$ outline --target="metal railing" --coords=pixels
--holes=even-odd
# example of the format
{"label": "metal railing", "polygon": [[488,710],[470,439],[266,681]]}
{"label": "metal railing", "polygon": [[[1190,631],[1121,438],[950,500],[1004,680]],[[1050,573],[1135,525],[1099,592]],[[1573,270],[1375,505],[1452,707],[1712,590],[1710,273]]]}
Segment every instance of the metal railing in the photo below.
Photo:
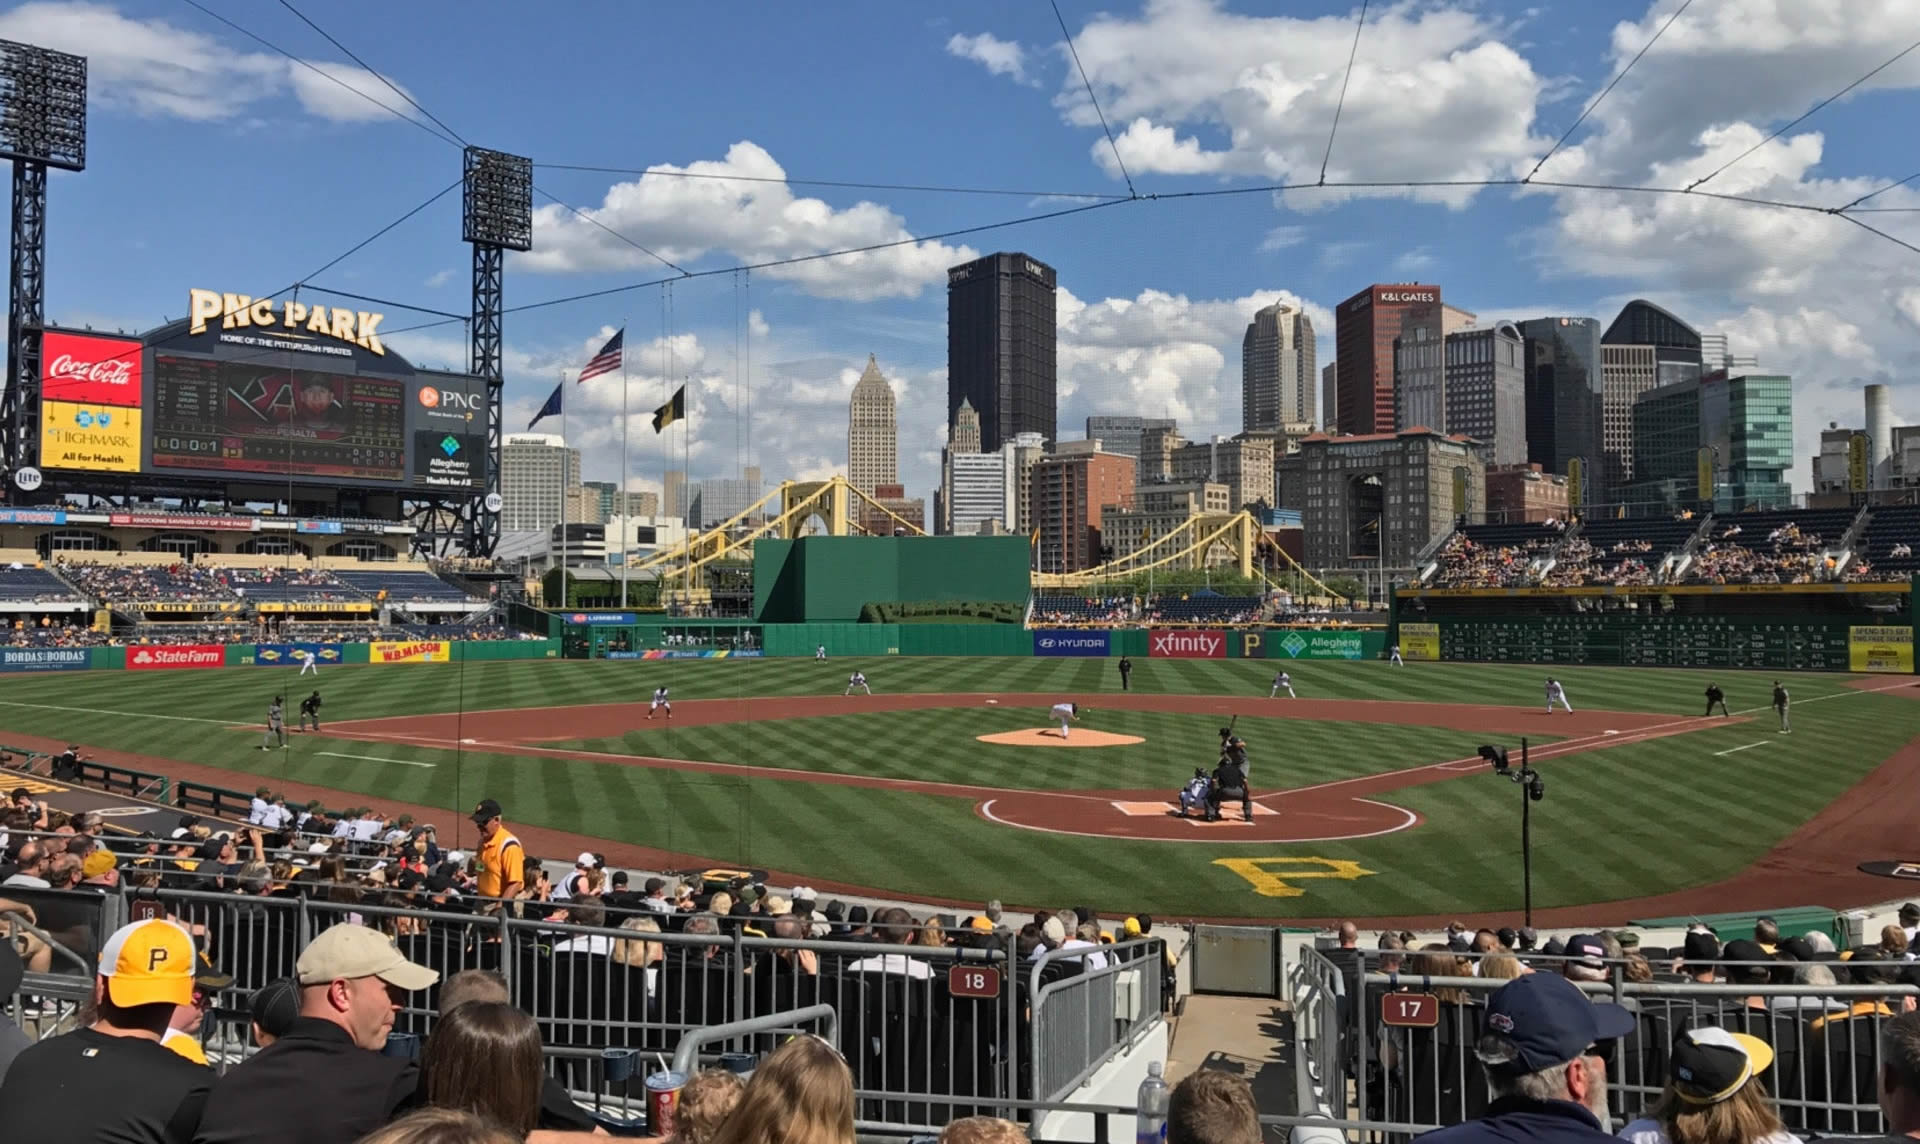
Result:
{"label": "metal railing", "polygon": [[1102,1065],[1125,1052],[1164,1019],[1161,995],[1164,949],[1160,941],[1149,939],[1101,946],[1096,949],[1064,949],[1051,951],[1030,963],[1029,990],[1032,997],[1031,1055],[1034,1094],[1058,1100],[1076,1089]]}
{"label": "metal railing", "polygon": [[[187,890],[32,891],[35,910],[64,909],[72,958],[61,989],[24,990],[34,996],[86,993],[91,962],[108,933],[134,915],[157,911],[189,925],[219,972],[234,976],[235,988],[219,997],[200,1034],[216,1059],[238,1060],[250,1051],[247,992],[292,974],[299,950],[329,926],[353,921],[385,931],[409,958],[448,977],[465,970],[493,971],[505,979],[513,1002],[538,1021],[554,1073],[595,1107],[639,1107],[644,1079],[696,1037],[703,1052],[720,1027],[719,1051],[761,1053],[775,1047],[775,1035],[736,1023],[827,1008],[863,1099],[859,1114],[871,1120],[936,1125],[967,1114],[1008,1114],[1014,1100],[1065,1095],[1102,1065],[1134,1047],[1160,1022],[1164,945],[1158,938],[1060,952],[1022,964],[1013,934],[965,935],[957,948],[903,945],[868,936],[853,940],[761,937],[735,927],[735,919],[712,919],[725,933],[656,932],[634,927],[686,920],[642,913],[615,929],[515,917],[510,910],[481,914],[394,904],[400,895],[367,896],[364,887],[315,887],[315,896],[279,897]],[[394,1030],[425,1039],[437,1022],[438,987],[410,995]],[[638,1063],[624,1070],[608,1064],[610,1053]],[[1108,962],[1080,973],[1082,957]]]}
{"label": "metal railing", "polygon": [[[1774,1047],[1775,1061],[1760,1079],[1790,1132],[1804,1135],[1869,1135],[1884,1132],[1877,1094],[1881,1026],[1913,998],[1920,998],[1920,986],[1890,983],[1887,979],[1909,980],[1910,963],[1834,962],[1715,963],[1721,971],[1766,970],[1775,983],[1704,983],[1671,975],[1665,980],[1630,982],[1619,965],[1609,966],[1606,980],[1574,982],[1595,1000],[1620,1004],[1636,1015],[1636,1030],[1608,1051],[1608,1100],[1616,1123],[1646,1115],[1665,1089],[1672,1039],[1688,1027],[1716,1026],[1757,1036]],[[1349,1074],[1329,1073],[1323,1109],[1336,1118],[1352,1113],[1370,1119],[1432,1128],[1479,1116],[1488,1102],[1486,1076],[1474,1052],[1487,996],[1506,981],[1467,976],[1422,976],[1400,972],[1341,973],[1332,961],[1309,950],[1295,975],[1297,997],[1307,990],[1318,1022],[1344,1007],[1337,1046],[1311,1045],[1303,1058],[1324,1069],[1331,1058],[1341,1061]],[[1405,993],[1438,998],[1437,1020],[1431,1026],[1411,1027],[1383,1022],[1382,1005]],[[1805,984],[1808,974],[1827,981],[1814,964],[1872,980],[1865,984]],[[1352,996],[1352,1005],[1328,1004],[1323,993],[1335,976]],[[1352,1103],[1341,1100],[1350,1081]]]}

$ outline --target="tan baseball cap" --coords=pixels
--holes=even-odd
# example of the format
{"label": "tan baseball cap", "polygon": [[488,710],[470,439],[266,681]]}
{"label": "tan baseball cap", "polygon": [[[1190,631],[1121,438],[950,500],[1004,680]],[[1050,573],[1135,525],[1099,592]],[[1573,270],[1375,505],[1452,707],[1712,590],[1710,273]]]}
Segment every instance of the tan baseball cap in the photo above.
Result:
{"label": "tan baseball cap", "polygon": [[297,979],[302,986],[320,985],[336,980],[352,980],[375,977],[390,985],[409,991],[425,989],[439,981],[439,972],[409,961],[383,933],[360,925],[340,924],[325,930],[302,951],[296,963]]}

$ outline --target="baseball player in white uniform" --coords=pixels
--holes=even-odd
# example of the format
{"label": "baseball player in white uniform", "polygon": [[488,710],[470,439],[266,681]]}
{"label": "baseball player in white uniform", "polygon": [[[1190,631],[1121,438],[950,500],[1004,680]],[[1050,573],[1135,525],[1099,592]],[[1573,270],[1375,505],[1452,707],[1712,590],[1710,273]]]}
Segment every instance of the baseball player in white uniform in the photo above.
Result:
{"label": "baseball player in white uniform", "polygon": [[298,674],[302,676],[309,674],[317,674],[317,657],[313,651],[306,649],[301,649],[296,653],[302,659],[302,665]]}
{"label": "baseball player in white uniform", "polygon": [[1545,685],[1546,707],[1546,713],[1551,714],[1556,702],[1568,713],[1573,713],[1573,709],[1568,701],[1561,683],[1556,679],[1548,678]]}
{"label": "baseball player in white uniform", "polygon": [[816,661],[825,661],[827,658],[827,651],[823,643],[816,647]]}
{"label": "baseball player in white uniform", "polygon": [[1283,670],[1276,675],[1270,693],[1270,698],[1275,697],[1281,690],[1285,690],[1290,698],[1297,698],[1291,685],[1290,674]]}
{"label": "baseball player in white uniform", "polygon": [[1062,702],[1054,705],[1051,709],[1051,716],[1060,722],[1060,735],[1063,740],[1069,738],[1070,723],[1079,719],[1079,710],[1076,703]]}
{"label": "baseball player in white uniform", "polygon": [[844,694],[849,695],[857,688],[869,695],[873,694],[866,678],[862,672],[856,671],[850,675],[849,684]]}
{"label": "baseball player in white uniform", "polygon": [[1397,643],[1389,647],[1390,659],[1390,666],[1404,666],[1404,663],[1399,645]]}
{"label": "baseball player in white uniform", "polygon": [[647,719],[652,720],[656,712],[664,710],[667,719],[671,721],[671,705],[669,699],[669,687],[662,686],[655,689]]}

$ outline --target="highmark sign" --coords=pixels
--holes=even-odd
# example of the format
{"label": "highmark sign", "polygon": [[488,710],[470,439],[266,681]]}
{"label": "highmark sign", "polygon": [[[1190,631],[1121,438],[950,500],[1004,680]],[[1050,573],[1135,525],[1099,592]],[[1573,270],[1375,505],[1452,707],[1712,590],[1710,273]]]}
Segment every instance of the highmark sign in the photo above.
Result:
{"label": "highmark sign", "polygon": [[199,335],[207,331],[210,322],[218,320],[221,330],[277,327],[329,338],[359,346],[383,357],[387,351],[377,335],[377,328],[384,318],[383,314],[319,305],[311,306],[291,300],[277,306],[273,299],[190,288],[189,335]]}

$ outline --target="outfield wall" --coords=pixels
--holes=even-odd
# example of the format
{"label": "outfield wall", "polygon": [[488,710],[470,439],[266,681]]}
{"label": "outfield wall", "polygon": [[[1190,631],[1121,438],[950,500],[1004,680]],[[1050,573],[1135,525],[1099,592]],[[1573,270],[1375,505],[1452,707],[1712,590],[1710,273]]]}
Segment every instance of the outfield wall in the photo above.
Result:
{"label": "outfield wall", "polygon": [[1891,584],[1705,585],[1624,588],[1403,590],[1395,594],[1389,629],[1407,661],[1459,661],[1914,674],[1915,593],[1911,583]]}
{"label": "outfield wall", "polygon": [[89,670],[175,671],[247,666],[298,670],[303,661],[295,652],[310,652],[319,666],[542,659],[560,658],[561,650],[559,639],[504,641],[388,641],[372,643],[302,643],[198,645],[136,645],[78,648],[0,648],[0,675]]}
{"label": "outfield wall", "polygon": [[754,542],[754,616],[763,623],[855,622],[867,603],[996,602],[1024,605],[1030,595],[1029,548],[1026,537],[804,537],[794,540],[761,540]]}

